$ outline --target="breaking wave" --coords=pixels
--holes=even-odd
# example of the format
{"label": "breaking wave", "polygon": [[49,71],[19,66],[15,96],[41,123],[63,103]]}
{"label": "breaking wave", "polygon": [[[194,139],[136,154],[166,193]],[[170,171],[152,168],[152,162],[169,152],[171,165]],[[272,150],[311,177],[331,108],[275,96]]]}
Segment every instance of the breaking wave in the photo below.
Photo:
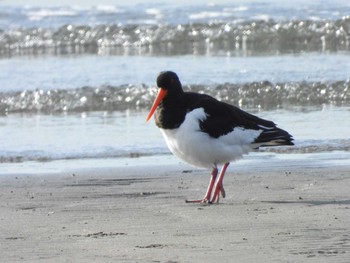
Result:
{"label": "breaking wave", "polygon": [[[0,115],[19,112],[32,113],[80,112],[99,111],[120,111],[128,109],[137,110],[149,108],[155,98],[157,90],[155,87],[142,84],[140,85],[132,85],[93,87],[85,87],[76,89],[40,90],[36,90],[12,92],[4,92],[0,93]],[[254,108],[266,110],[299,106],[319,106],[326,104],[341,106],[349,105],[350,101],[350,80],[325,83],[323,82],[298,82],[272,83],[267,81],[238,84],[228,83],[212,85],[190,85],[184,86],[184,90],[190,90],[195,92],[208,94],[220,100],[246,108]]]}
{"label": "breaking wave", "polygon": [[68,24],[55,29],[41,27],[0,30],[0,56],[36,55],[47,54],[54,55],[77,54],[131,55],[182,55],[187,54],[204,55],[228,55],[232,56],[266,54],[279,54],[309,52],[350,52],[350,15],[341,19],[316,21],[307,19],[285,21],[263,20],[253,20],[241,22],[193,23],[174,25],[147,25],[143,24],[137,25],[97,25],[93,26]]}

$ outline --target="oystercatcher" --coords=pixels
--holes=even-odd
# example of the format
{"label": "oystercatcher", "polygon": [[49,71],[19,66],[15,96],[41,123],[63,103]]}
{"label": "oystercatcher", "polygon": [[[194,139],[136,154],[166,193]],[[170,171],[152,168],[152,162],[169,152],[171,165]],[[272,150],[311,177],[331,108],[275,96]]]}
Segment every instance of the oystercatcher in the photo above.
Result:
{"label": "oystercatcher", "polygon": [[[194,166],[205,168],[212,168],[211,177],[206,194],[202,199],[185,202],[206,202],[211,203],[219,201],[220,194],[225,198],[225,191],[223,187],[223,179],[227,168],[230,162],[239,158],[251,151],[260,147],[267,146],[293,145],[293,138],[288,132],[277,127],[274,122],[262,119],[246,112],[232,105],[219,101],[208,95],[183,91],[181,83],[176,73],[169,71],[162,71],[156,80],[159,91],[146,119],[147,122],[155,111],[155,123],[160,129],[171,152],[184,161]],[[218,165],[223,165],[218,178]]]}

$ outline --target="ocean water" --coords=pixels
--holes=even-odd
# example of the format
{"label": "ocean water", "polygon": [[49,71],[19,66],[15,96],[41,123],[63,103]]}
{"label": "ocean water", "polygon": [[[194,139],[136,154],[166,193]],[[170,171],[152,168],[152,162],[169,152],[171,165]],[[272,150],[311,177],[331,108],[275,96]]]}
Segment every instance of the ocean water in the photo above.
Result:
{"label": "ocean water", "polygon": [[266,155],[276,158],[292,159],[296,156],[318,163],[328,159],[335,165],[346,162],[350,146],[350,4],[346,1],[315,1],[297,4],[293,1],[242,1],[201,4],[160,4],[153,1],[144,2],[135,9],[135,5],[57,6],[21,6],[1,5],[0,12],[0,162],[2,172],[24,171],[59,162],[69,162],[92,166],[97,163],[105,165],[120,165],[142,159],[152,162],[153,158],[171,158],[162,137],[152,121],[145,123],[147,112],[156,94],[155,79],[160,70],[175,70],[181,79],[185,89],[208,94],[275,122],[294,136],[296,147],[266,148],[260,155],[255,153],[246,160],[264,159]]}

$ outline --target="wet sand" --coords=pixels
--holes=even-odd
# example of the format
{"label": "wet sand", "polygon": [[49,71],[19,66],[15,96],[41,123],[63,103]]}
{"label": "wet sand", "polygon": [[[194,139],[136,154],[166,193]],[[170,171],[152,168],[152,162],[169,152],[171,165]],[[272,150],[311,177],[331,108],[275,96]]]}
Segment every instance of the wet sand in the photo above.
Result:
{"label": "wet sand", "polygon": [[224,184],[227,196],[217,204],[186,204],[184,199],[199,198],[204,195],[209,179],[209,172],[187,169],[182,166],[171,169],[164,167],[111,168],[69,171],[58,174],[10,176],[0,176],[0,262],[274,262],[350,262],[350,166],[299,168],[296,162],[293,169],[252,169],[229,169]]}

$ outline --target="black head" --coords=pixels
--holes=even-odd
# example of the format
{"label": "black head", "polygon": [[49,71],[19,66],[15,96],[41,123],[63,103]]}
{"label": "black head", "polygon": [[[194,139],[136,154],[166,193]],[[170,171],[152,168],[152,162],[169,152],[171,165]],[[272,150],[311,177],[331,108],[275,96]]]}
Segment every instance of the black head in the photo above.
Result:
{"label": "black head", "polygon": [[146,119],[147,122],[151,117],[155,111],[159,104],[165,103],[163,102],[166,101],[176,101],[184,93],[182,89],[182,86],[176,73],[175,73],[171,71],[162,71],[164,72],[160,72],[157,78],[158,93],[156,98]]}
{"label": "black head", "polygon": [[158,76],[156,81],[158,87],[168,91],[171,90],[171,91],[176,90],[182,90],[182,86],[180,81],[176,73],[171,71],[162,71],[164,72],[160,72]]}

